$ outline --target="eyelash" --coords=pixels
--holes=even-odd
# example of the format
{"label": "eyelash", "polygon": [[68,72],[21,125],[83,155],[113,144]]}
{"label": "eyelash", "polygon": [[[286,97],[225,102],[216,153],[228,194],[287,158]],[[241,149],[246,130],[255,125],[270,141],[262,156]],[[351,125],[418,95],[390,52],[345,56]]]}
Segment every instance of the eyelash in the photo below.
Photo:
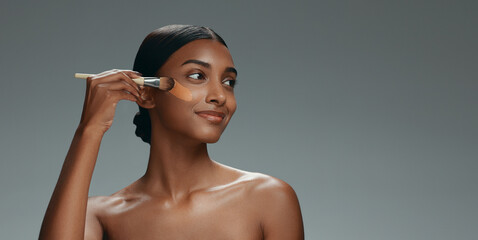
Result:
{"label": "eyelash", "polygon": [[[196,80],[201,80],[205,79],[204,75],[201,73],[195,73],[188,75],[188,77]],[[233,88],[234,88],[236,84],[236,80],[234,79],[229,79],[231,80],[227,80],[224,82],[229,82],[229,84],[226,84],[229,86]],[[198,75],[198,77],[190,77],[194,75]]]}

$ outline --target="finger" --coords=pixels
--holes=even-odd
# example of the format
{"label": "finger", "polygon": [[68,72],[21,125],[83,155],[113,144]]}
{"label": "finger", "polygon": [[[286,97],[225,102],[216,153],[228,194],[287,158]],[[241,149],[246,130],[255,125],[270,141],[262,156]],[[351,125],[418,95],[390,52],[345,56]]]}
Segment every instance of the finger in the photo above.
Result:
{"label": "finger", "polygon": [[112,70],[111,71],[111,72],[116,73],[123,73],[130,77],[131,78],[137,78],[142,77],[142,74],[139,72],[131,70],[126,70],[114,69]]}
{"label": "finger", "polygon": [[113,75],[120,72],[125,72],[129,77],[133,78],[137,78],[142,76],[142,74],[136,71],[130,70],[123,70],[113,69],[111,70],[105,71],[98,74],[93,74],[93,75],[89,77],[91,77],[95,79],[108,76]]}
{"label": "finger", "polygon": [[121,75],[122,79],[126,81],[135,88],[139,92],[140,90],[138,86],[132,79],[135,78],[139,77],[138,75],[130,72],[120,71],[119,73],[123,74]]}
{"label": "finger", "polygon": [[139,76],[143,76],[142,75],[141,73],[137,71],[124,69],[120,70],[118,69],[114,69],[119,72],[119,71],[124,72],[130,76],[130,77],[132,76],[128,74],[135,74]]}
{"label": "finger", "polygon": [[[92,87],[105,83],[119,82],[121,81],[125,82],[134,88],[138,94],[140,90],[136,83],[131,79],[132,78],[122,71],[116,70],[111,70],[101,73],[102,74],[92,76],[90,80]],[[127,72],[133,77],[141,77],[133,72]]]}
{"label": "finger", "polygon": [[114,82],[110,82],[98,84],[96,87],[99,89],[104,89],[107,91],[117,91],[121,90],[122,91],[126,91],[138,97],[140,97],[140,93],[134,88],[131,85],[124,81],[116,81]]}
{"label": "finger", "polygon": [[114,92],[113,95],[112,95],[115,101],[126,100],[128,100],[134,102],[141,102],[141,98],[137,96],[133,95],[129,92],[124,91],[120,90],[115,90],[110,92]]}
{"label": "finger", "polygon": [[87,78],[87,83],[94,85],[106,82],[109,82],[117,80],[118,79],[114,77],[117,73],[117,71],[115,70],[110,70],[97,74],[95,74]]}
{"label": "finger", "polygon": [[134,71],[128,70],[123,70],[113,69],[108,73],[104,75],[105,79],[109,79],[105,81],[111,81],[109,80],[115,77],[118,77],[118,79],[122,79],[124,81],[128,82],[128,83],[139,91],[139,87],[137,85],[132,79],[141,77],[141,74]]}
{"label": "finger", "polygon": [[117,73],[119,71],[116,69],[113,69],[106,71],[96,74],[93,75],[94,78],[98,78],[103,77]]}

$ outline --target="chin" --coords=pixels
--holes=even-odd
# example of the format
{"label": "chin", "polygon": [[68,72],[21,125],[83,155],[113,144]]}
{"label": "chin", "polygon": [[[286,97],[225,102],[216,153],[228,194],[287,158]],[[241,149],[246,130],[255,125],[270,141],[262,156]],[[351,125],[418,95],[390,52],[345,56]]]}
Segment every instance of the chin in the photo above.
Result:
{"label": "chin", "polygon": [[220,137],[220,135],[212,135],[210,136],[203,136],[200,138],[201,142],[208,143],[215,143],[219,141]]}
{"label": "chin", "polygon": [[204,143],[214,143],[218,142],[221,136],[222,132],[223,131],[217,131],[212,130],[208,131],[207,130],[205,131],[198,131],[196,135],[199,140]]}

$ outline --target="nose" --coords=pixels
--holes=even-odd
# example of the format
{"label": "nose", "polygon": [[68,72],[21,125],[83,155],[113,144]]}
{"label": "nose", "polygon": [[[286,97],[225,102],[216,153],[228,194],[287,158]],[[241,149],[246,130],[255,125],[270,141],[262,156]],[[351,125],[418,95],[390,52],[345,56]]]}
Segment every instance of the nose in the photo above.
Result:
{"label": "nose", "polygon": [[206,98],[206,102],[209,103],[215,104],[221,106],[225,104],[226,100],[226,96],[221,82],[220,81],[211,79],[213,81],[209,81],[208,88],[208,92]]}

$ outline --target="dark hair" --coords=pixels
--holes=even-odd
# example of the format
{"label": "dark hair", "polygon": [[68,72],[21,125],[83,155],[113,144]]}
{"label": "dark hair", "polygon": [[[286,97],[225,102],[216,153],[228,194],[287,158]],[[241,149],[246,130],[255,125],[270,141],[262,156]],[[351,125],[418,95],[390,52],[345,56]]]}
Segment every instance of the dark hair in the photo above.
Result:
{"label": "dark hair", "polygon": [[[155,30],[146,36],[139,49],[135,58],[133,70],[141,73],[146,77],[151,77],[155,76],[160,68],[167,60],[170,56],[180,48],[190,42],[201,39],[210,39],[218,41],[227,47],[227,45],[221,37],[210,28],[190,25],[169,25]],[[136,126],[135,134],[145,142],[151,144],[151,122],[148,110],[139,106],[139,111],[135,116],[133,122]]]}

